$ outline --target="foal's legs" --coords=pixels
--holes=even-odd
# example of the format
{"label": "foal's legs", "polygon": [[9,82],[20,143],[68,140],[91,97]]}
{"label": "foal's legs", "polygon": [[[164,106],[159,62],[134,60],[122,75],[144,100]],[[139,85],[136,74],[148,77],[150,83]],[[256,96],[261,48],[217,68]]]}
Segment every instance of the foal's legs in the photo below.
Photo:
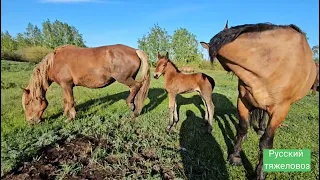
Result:
{"label": "foal's legs", "polygon": [[211,95],[211,92],[203,92],[203,94],[201,94],[202,99],[203,99],[206,110],[205,108],[205,120],[206,120],[208,124],[207,123],[208,127],[208,130],[207,130],[210,135],[212,131],[212,126],[214,110],[214,106]]}
{"label": "foal's legs", "polygon": [[174,118],[174,125],[178,125],[177,124],[179,120],[179,118],[177,108],[177,103],[175,99],[174,104],[174,116],[173,114]]}
{"label": "foal's legs", "polygon": [[271,119],[264,134],[263,135],[260,139],[259,145],[260,149],[259,156],[259,162],[256,168],[257,176],[257,180],[261,180],[265,179],[265,176],[263,172],[263,150],[266,149],[272,149],[273,147],[273,141],[275,133],[275,132],[279,126],[285,119],[289,111],[290,105],[290,103],[283,103],[285,104],[278,105],[268,112],[271,114]]}
{"label": "foal's legs", "polygon": [[176,94],[171,92],[168,93],[169,101],[169,123],[167,129],[168,132],[170,132],[172,127],[174,124],[174,116],[178,115],[176,114],[177,112],[175,114],[176,108]]}
{"label": "foal's legs", "polygon": [[205,116],[204,118],[207,122],[209,118],[209,113],[208,108],[206,102],[201,94],[199,95],[201,96],[205,109]]}
{"label": "foal's legs", "polygon": [[237,108],[239,115],[239,123],[237,131],[237,137],[234,149],[234,151],[229,157],[229,161],[234,165],[241,165],[242,163],[240,155],[240,153],[242,149],[242,142],[247,134],[248,126],[249,110],[251,107],[247,101],[239,94],[237,102]]}
{"label": "foal's legs", "polygon": [[74,107],[75,103],[74,104],[73,88],[73,84],[69,84],[63,83],[65,84],[61,84],[62,90],[63,88],[63,92],[64,110],[64,114],[62,115],[66,116],[69,111],[69,119],[67,121],[73,120],[75,118],[76,112]]}

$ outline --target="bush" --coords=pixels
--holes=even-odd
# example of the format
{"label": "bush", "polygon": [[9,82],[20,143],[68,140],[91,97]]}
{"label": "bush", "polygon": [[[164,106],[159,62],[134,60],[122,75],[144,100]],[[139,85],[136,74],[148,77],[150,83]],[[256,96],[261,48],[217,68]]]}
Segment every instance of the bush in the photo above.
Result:
{"label": "bush", "polygon": [[20,55],[15,51],[1,51],[1,60],[7,60],[18,61],[22,61],[22,59],[21,55]]}
{"label": "bush", "polygon": [[21,49],[14,51],[1,51],[1,59],[4,60],[20,61],[37,63],[41,61],[46,55],[52,51],[53,50],[43,47],[36,46],[32,47],[29,47]]}
{"label": "bush", "polygon": [[22,57],[22,61],[32,62],[36,62],[37,63],[41,61],[48,53],[52,52],[52,50],[44,47],[34,46],[36,47],[28,47],[17,51],[18,54]]}

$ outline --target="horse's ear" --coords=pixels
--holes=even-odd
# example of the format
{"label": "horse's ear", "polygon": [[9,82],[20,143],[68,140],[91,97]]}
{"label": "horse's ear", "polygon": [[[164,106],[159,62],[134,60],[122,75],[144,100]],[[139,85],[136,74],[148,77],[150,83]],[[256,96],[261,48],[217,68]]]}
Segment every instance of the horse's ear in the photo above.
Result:
{"label": "horse's ear", "polygon": [[159,60],[161,57],[162,56],[158,53],[160,52],[157,52],[157,56]]}
{"label": "horse's ear", "polygon": [[224,28],[224,29],[228,29],[228,21],[227,19],[225,27]]}
{"label": "horse's ear", "polygon": [[26,88],[20,88],[24,91],[22,92],[29,94],[30,92],[30,90]]}
{"label": "horse's ear", "polygon": [[204,42],[200,42],[200,43],[202,46],[204,48],[208,50],[209,50],[209,44]]}
{"label": "horse's ear", "polygon": [[169,54],[170,53],[166,52],[166,59],[169,59]]}

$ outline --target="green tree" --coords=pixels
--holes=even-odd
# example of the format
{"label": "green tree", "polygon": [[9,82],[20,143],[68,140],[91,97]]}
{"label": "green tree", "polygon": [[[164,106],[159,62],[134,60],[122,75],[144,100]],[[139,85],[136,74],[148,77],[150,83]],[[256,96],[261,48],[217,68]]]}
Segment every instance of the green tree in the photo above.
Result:
{"label": "green tree", "polygon": [[66,23],[56,20],[52,23],[51,24],[50,20],[45,20],[42,25],[43,27],[42,31],[43,37],[43,45],[47,47],[52,49],[58,46],[69,44],[75,45],[81,47],[86,47],[82,36],[77,29],[73,26],[71,26]]}
{"label": "green tree", "polygon": [[168,51],[170,51],[170,43],[171,37],[167,32],[166,30],[161,28],[159,25],[155,24],[154,27],[150,28],[150,32],[146,35],[142,35],[144,36],[140,39],[138,39],[138,48],[142,50],[147,54],[150,61],[156,61],[157,59],[157,54],[158,52],[162,54]]}
{"label": "green tree", "polygon": [[25,37],[22,33],[18,33],[15,39],[17,44],[17,49],[18,49],[24,48],[30,46],[31,43],[29,42],[27,38],[25,38]]}
{"label": "green tree", "polygon": [[2,52],[6,51],[7,52],[11,52],[17,49],[17,44],[13,37],[10,35],[8,31],[5,31],[4,34],[1,30],[1,50]]}
{"label": "green tree", "polygon": [[174,33],[172,39],[171,45],[173,52],[174,60],[178,62],[187,63],[193,62],[201,60],[201,55],[198,48],[198,42],[195,35],[191,33],[185,28],[178,28]]}
{"label": "green tree", "polygon": [[35,26],[30,23],[29,23],[26,29],[26,32],[24,33],[25,37],[26,38],[28,43],[30,43],[31,46],[41,46],[42,44],[42,34],[39,28],[35,25]]}
{"label": "green tree", "polygon": [[313,57],[316,62],[319,62],[319,45],[315,45],[317,46],[313,46],[312,49],[313,53]]}
{"label": "green tree", "polygon": [[51,23],[49,19],[48,19],[42,23],[42,27],[43,41],[43,46],[47,47],[52,49],[55,48],[55,44],[53,42],[53,32]]}

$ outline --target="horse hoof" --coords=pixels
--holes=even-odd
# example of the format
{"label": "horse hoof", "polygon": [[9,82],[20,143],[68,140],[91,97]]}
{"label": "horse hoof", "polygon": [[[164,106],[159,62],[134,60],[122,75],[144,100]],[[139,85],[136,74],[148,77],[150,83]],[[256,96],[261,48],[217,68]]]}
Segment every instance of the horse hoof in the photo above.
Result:
{"label": "horse hoof", "polygon": [[128,105],[132,112],[133,111],[135,110],[135,107],[134,103],[131,103]]}
{"label": "horse hoof", "polygon": [[130,115],[132,119],[134,119],[139,116],[139,114],[135,112],[132,112]]}
{"label": "horse hoof", "polygon": [[74,118],[69,118],[67,119],[63,122],[67,123],[71,122],[73,119]]}
{"label": "horse hoof", "polygon": [[168,126],[166,130],[167,133],[171,133],[172,126]]}
{"label": "horse hoof", "polygon": [[232,154],[229,156],[229,161],[231,165],[238,166],[242,165],[242,161],[240,156],[236,156]]}
{"label": "horse hoof", "polygon": [[259,135],[263,135],[265,131],[263,130],[258,130],[257,133]]}
{"label": "horse hoof", "polygon": [[211,134],[212,132],[212,127],[211,126],[207,128],[209,129],[207,130],[208,134]]}

